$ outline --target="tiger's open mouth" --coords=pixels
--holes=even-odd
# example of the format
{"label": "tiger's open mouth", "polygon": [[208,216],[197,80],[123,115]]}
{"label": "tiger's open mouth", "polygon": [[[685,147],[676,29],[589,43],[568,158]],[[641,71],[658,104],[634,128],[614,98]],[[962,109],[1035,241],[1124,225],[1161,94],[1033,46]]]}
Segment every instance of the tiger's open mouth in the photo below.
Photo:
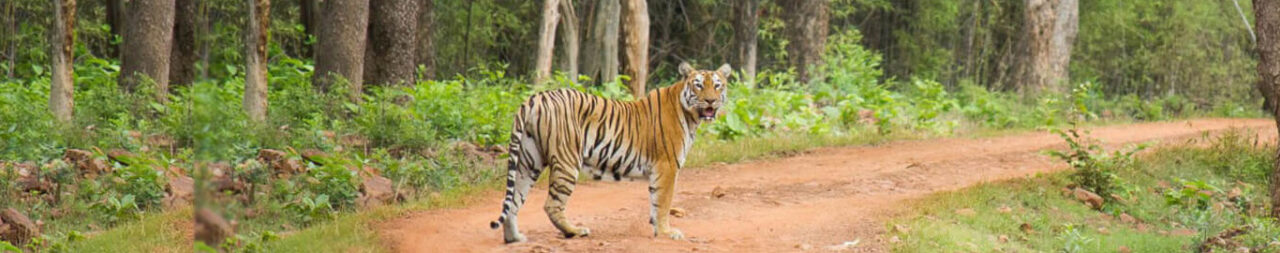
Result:
{"label": "tiger's open mouth", "polygon": [[708,121],[714,120],[714,119],[716,115],[717,108],[713,107],[706,107],[698,110],[699,117],[701,120]]}

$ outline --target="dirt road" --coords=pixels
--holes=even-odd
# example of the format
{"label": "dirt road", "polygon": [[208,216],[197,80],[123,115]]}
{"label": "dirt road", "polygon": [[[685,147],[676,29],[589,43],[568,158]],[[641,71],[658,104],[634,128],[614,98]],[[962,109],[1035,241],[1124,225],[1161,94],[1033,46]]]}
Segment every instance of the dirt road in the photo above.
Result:
{"label": "dirt road", "polygon": [[[570,220],[593,229],[589,238],[562,239],[542,211],[546,188],[534,188],[520,216],[520,227],[529,239],[527,243],[503,245],[501,231],[489,229],[488,223],[497,218],[502,192],[491,192],[466,207],[417,213],[383,224],[379,229],[384,239],[400,252],[680,252],[698,251],[725,252],[790,252],[809,246],[811,251],[830,251],[832,246],[857,241],[847,252],[887,252],[884,220],[906,207],[902,202],[935,192],[953,190],[982,182],[1022,177],[1065,168],[1039,151],[1064,146],[1055,134],[1040,132],[988,138],[954,138],[897,142],[875,146],[815,149],[789,158],[689,169],[681,172],[674,206],[685,209],[687,216],[672,220],[672,225],[682,230],[688,239],[684,241],[652,238],[648,220],[648,195],[644,182],[582,182],[575,192],[568,208]],[[1205,131],[1218,131],[1236,127],[1257,129],[1261,135],[1275,136],[1272,120],[1202,119],[1198,120],[1111,126],[1092,128],[1092,136],[1110,144],[1176,140],[1200,136]],[[723,192],[723,197],[713,197],[712,191]]]}

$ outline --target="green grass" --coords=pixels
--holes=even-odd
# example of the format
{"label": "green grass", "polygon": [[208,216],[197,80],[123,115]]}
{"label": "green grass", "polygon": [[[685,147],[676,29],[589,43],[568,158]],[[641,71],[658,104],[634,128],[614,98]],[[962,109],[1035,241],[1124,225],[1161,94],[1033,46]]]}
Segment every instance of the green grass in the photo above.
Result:
{"label": "green grass", "polygon": [[[1178,252],[1195,251],[1205,239],[1227,229],[1247,225],[1252,226],[1248,233],[1234,239],[1243,245],[1267,252],[1280,252],[1280,246],[1264,246],[1270,243],[1280,244],[1280,231],[1272,220],[1261,218],[1267,205],[1265,187],[1275,146],[1254,146],[1253,139],[1237,132],[1213,138],[1201,138],[1189,144],[1159,149],[1141,156],[1132,167],[1119,169],[1117,175],[1124,203],[1110,202],[1100,210],[1093,210],[1062,191],[1070,184],[1068,171],[1000,182],[982,184],[957,191],[936,194],[911,204],[913,211],[885,224],[898,241],[891,246],[895,252],[936,252],[941,251],[1000,252],[1116,252],[1122,245],[1136,252]],[[1179,182],[1201,182],[1214,188],[1209,207],[1200,208],[1193,204],[1172,204],[1164,197],[1185,187]],[[1232,188],[1240,188],[1243,193],[1240,203],[1247,203],[1254,208],[1216,208],[1212,205],[1230,202],[1225,196]],[[1144,225],[1125,223],[1118,218],[1123,213],[1139,219]],[[975,214],[957,214],[959,209],[971,209]],[[1032,232],[1027,234],[1021,228],[1023,224],[1030,225]],[[1195,232],[1191,234],[1178,234],[1178,230]]]}
{"label": "green grass", "polygon": [[364,211],[340,215],[334,220],[316,225],[272,241],[262,242],[263,249],[267,252],[383,252],[390,251],[376,230],[376,225],[388,220],[402,217],[409,213],[440,208],[461,206],[471,202],[477,193],[496,189],[501,185],[494,181],[494,183],[468,187],[462,187],[443,192],[438,196],[404,204],[383,206]]}
{"label": "green grass", "polygon": [[192,252],[192,219],[193,215],[191,207],[177,210],[158,213],[147,213],[137,220],[123,224],[97,234],[88,235],[85,239],[67,243],[67,252]]}

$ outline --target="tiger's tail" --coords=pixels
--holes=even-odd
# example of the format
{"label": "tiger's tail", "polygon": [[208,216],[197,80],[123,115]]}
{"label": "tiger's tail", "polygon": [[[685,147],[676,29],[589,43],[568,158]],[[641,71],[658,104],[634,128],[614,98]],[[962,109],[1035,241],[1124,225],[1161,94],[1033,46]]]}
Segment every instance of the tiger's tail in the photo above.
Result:
{"label": "tiger's tail", "polygon": [[518,203],[521,199],[517,199],[515,186],[520,174],[520,158],[523,156],[521,144],[523,140],[521,138],[525,136],[523,124],[524,120],[523,113],[523,107],[520,112],[515,117],[515,121],[510,139],[508,154],[508,173],[506,185],[506,190],[501,213],[497,220],[490,223],[491,229],[498,229],[507,219],[509,214],[513,208],[518,208],[523,203]]}

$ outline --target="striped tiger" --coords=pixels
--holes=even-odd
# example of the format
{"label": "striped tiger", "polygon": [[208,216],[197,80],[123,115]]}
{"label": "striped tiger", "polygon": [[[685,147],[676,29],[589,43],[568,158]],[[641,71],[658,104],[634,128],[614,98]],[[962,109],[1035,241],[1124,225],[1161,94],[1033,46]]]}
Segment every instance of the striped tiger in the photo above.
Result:
{"label": "striped tiger", "polygon": [[683,239],[683,233],[669,225],[669,213],[677,175],[693,142],[700,123],[713,120],[726,98],[726,86],[732,70],[727,63],[714,71],[696,70],[685,62],[678,66],[682,79],[671,86],[650,91],[646,96],[634,101],[619,101],[606,99],[570,89],[546,91],[531,96],[519,109],[515,117],[509,152],[507,186],[500,217],[489,225],[494,229],[503,226],[505,243],[523,242],[527,239],[518,230],[517,215],[530,189],[545,168],[550,170],[549,197],[543,207],[554,225],[566,238],[583,237],[590,234],[590,229],[573,225],[565,217],[566,206],[581,172],[588,173],[596,180],[648,179],[651,204],[650,215],[655,237],[661,235],[677,240]]}

